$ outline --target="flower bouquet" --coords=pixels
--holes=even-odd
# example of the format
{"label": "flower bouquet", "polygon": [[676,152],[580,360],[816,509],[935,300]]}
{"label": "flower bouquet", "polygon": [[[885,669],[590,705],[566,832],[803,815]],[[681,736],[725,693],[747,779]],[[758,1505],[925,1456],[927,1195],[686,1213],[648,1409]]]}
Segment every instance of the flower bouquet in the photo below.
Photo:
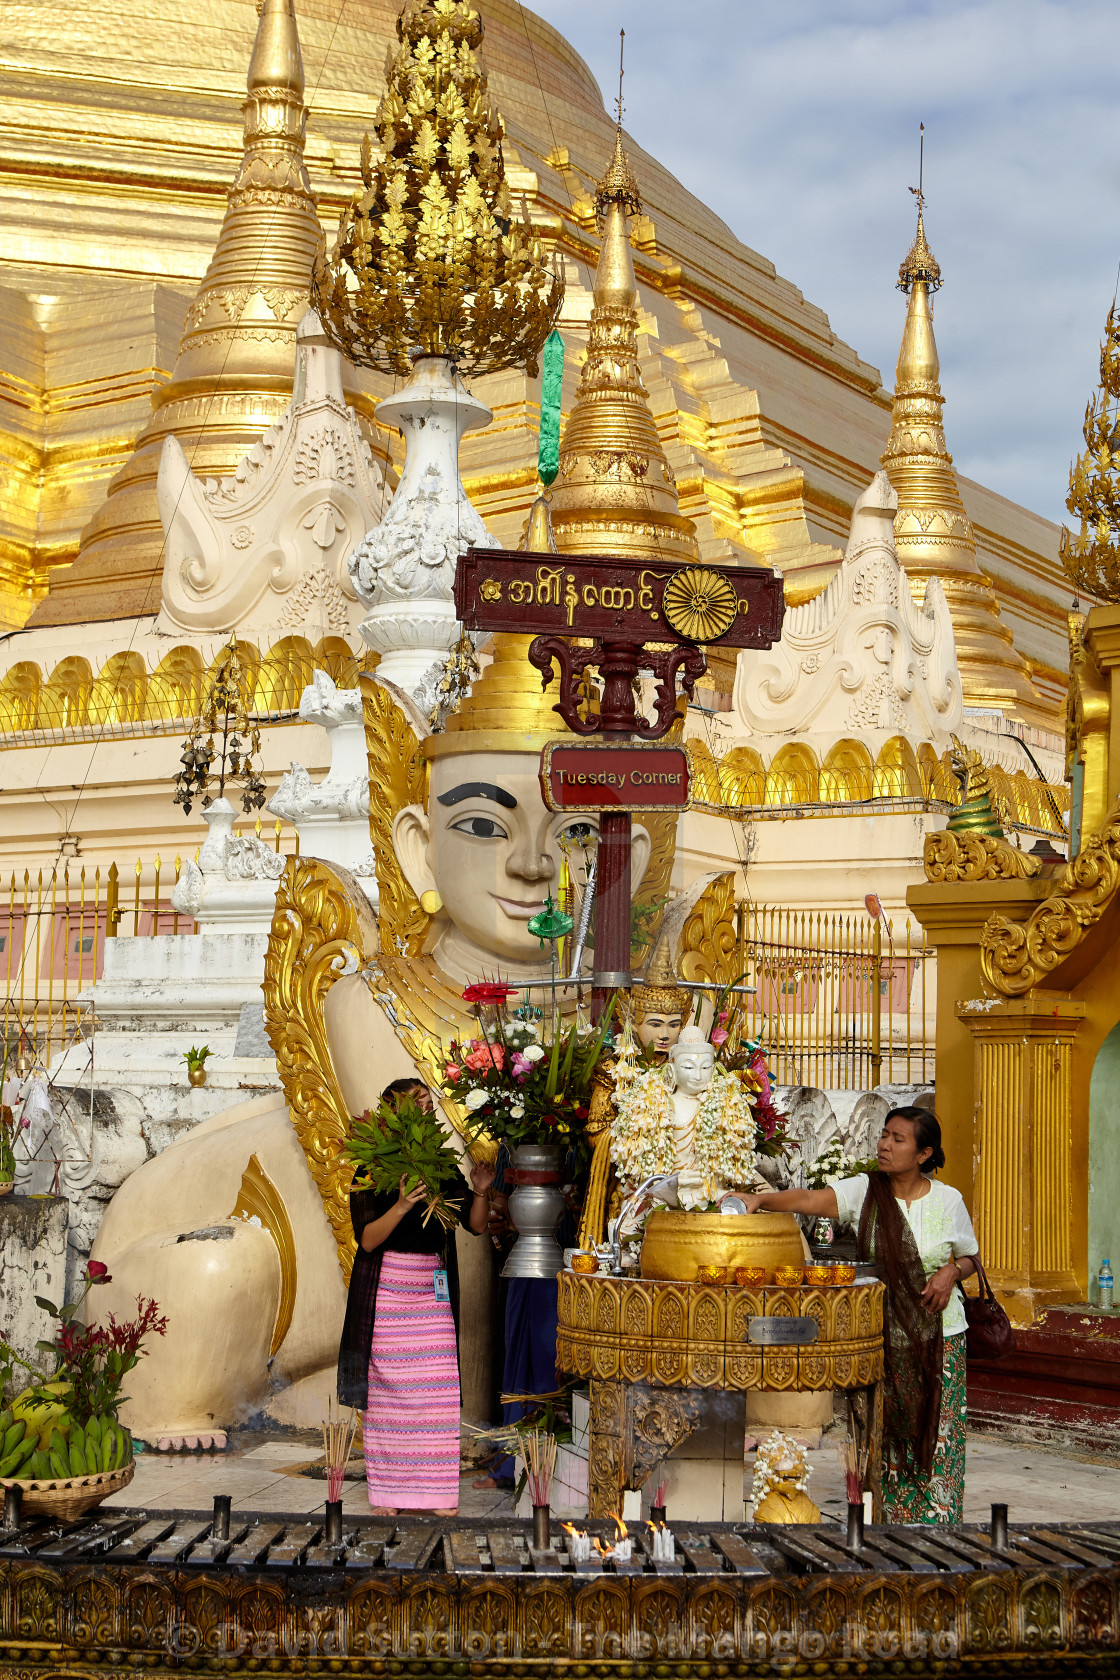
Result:
{"label": "flower bouquet", "polygon": [[447,1231],[459,1222],[459,1213],[448,1204],[447,1195],[454,1188],[463,1191],[463,1177],[457,1154],[450,1145],[436,1115],[423,1110],[413,1098],[402,1094],[392,1103],[382,1101],[375,1113],[368,1109],[353,1121],[346,1153],[364,1177],[357,1186],[382,1193],[397,1192],[403,1178],[406,1194],[423,1187],[429,1198],[424,1223],[434,1215]]}
{"label": "flower bouquet", "polygon": [[[453,1042],[444,1070],[443,1090],[493,1135],[503,1137],[511,1150],[523,1144],[572,1146],[579,1143],[588,1114],[593,1074],[609,1036],[612,1011],[607,1007],[595,1029],[577,1021],[564,1030],[557,1024],[551,1044],[541,1043],[541,1029],[530,1019],[503,1020],[500,1009],[494,1013],[492,1026],[484,1025],[480,1012],[481,1038]],[[466,1000],[480,1002],[477,986],[464,993]]]}

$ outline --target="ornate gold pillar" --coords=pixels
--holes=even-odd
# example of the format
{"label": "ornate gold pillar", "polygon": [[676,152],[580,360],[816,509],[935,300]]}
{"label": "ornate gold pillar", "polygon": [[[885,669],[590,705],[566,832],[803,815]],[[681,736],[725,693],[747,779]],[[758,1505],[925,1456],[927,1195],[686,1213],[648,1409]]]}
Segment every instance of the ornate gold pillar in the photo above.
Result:
{"label": "ornate gold pillar", "polygon": [[1087,1010],[1084,1004],[1059,993],[1034,990],[1019,998],[961,1001],[956,1013],[974,1038],[975,1160],[972,1213],[980,1250],[991,1282],[1014,1323],[1032,1324],[1042,1308],[1083,1298],[1074,1270],[1074,1215],[1072,1189],[1073,1109],[1073,1042]]}
{"label": "ornate gold pillar", "polygon": [[967,1025],[958,1015],[957,1002],[982,997],[990,988],[983,983],[980,967],[980,943],[986,921],[996,913],[1015,920],[1024,918],[1051,890],[1051,882],[1038,879],[930,880],[908,889],[907,904],[924,929],[927,942],[936,949],[936,1110],[942,1129],[947,1158],[946,1180],[958,1188],[974,1212],[974,1179],[976,1171],[974,1044]]}

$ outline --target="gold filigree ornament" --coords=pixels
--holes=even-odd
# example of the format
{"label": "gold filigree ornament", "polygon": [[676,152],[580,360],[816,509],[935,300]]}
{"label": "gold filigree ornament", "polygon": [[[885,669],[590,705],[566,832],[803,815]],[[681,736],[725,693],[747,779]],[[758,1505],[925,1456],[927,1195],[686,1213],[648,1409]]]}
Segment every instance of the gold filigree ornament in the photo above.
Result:
{"label": "gold filigree ornament", "polygon": [[720,573],[706,567],[692,566],[674,576],[665,588],[662,601],[664,616],[672,629],[689,640],[702,643],[716,641],[726,634],[734,623],[738,609],[738,597],[730,582]]}
{"label": "gold filigree ornament", "polygon": [[265,1024],[292,1121],[334,1232],[344,1275],[348,1277],[355,1248],[349,1211],[349,1191],[353,1167],[344,1153],[351,1119],[334,1071],[325,1018],[326,996],[337,979],[357,972],[365,948],[373,949],[377,932],[363,891],[347,874],[315,859],[289,858],[278,888],[265,964],[263,984]]}
{"label": "gold filigree ornament", "polygon": [[1038,905],[1025,922],[1018,923],[999,915],[990,917],[981,935],[981,967],[984,978],[1005,996],[1021,996],[1048,976],[1072,954],[1102,918],[1120,889],[1120,808],[1118,804],[1100,832],[1093,835],[1059,875],[1054,894]]}
{"label": "gold filigree ornament", "polygon": [[397,21],[398,48],[389,57],[386,88],[375,118],[377,146],[367,133],[359,157],[364,188],[342,212],[333,256],[318,255],[314,268],[311,297],[330,339],[355,364],[407,376],[417,355],[448,356],[462,372],[484,372],[519,366],[535,377],[539,352],[557,320],[563,296],[563,283],[548,269],[523,203],[523,220],[514,221],[504,167],[502,119],[491,108],[478,52],[483,36],[482,18],[467,0],[406,0]]}
{"label": "gold filigree ornament", "polygon": [[408,957],[421,952],[433,918],[423,906],[404,875],[393,847],[393,825],[400,811],[411,804],[425,805],[428,771],[422,755],[419,734],[387,687],[376,681],[372,673],[359,673],[367,747],[370,798],[369,821],[378,881],[380,942],[382,948]]}
{"label": "gold filigree ornament", "polygon": [[1071,467],[1066,508],[1081,521],[1077,536],[1063,526],[1060,538],[1060,558],[1077,591],[1096,600],[1120,602],[1120,317],[1115,301],[1110,309],[1100,355],[1100,386],[1091,397],[1085,412],[1083,432],[1086,448]]}
{"label": "gold filigree ornament", "polygon": [[1040,859],[1020,850],[1001,837],[947,830],[926,834],[924,846],[924,867],[927,880],[934,882],[949,882],[1024,879],[1037,875],[1041,866]]}

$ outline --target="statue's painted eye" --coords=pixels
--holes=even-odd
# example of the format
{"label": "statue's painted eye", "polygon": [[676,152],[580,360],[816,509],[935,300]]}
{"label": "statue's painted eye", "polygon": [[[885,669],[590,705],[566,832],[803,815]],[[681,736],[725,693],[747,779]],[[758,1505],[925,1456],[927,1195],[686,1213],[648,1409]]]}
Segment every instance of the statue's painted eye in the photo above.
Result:
{"label": "statue's painted eye", "polygon": [[490,818],[479,815],[464,818],[450,826],[454,829],[476,838],[497,839],[509,838],[506,831],[499,823]]}

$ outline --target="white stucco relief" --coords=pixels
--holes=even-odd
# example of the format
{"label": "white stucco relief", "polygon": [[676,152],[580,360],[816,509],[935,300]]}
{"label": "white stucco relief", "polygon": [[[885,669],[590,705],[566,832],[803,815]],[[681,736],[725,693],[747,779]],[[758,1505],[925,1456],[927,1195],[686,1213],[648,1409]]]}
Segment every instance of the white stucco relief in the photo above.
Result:
{"label": "white stucco relief", "polygon": [[962,723],[962,695],[950,614],[940,582],[931,578],[920,607],[895,552],[893,525],[898,496],[881,470],[855,504],[845,559],[825,590],[811,601],[786,611],[781,640],[771,650],[739,656],[732,713],[753,737],[841,737],[845,735],[900,734],[944,748]]}
{"label": "white stucco relief", "polygon": [[281,422],[264,435],[228,478],[197,479],[178,440],[169,436],[163,447],[156,490],[166,542],[159,632],[296,630],[313,640],[329,634],[349,636],[361,615],[345,561],[356,543],[383,511],[386,490],[382,473],[343,394],[340,354],[327,343],[315,312],[308,312],[299,325],[293,400]]}

